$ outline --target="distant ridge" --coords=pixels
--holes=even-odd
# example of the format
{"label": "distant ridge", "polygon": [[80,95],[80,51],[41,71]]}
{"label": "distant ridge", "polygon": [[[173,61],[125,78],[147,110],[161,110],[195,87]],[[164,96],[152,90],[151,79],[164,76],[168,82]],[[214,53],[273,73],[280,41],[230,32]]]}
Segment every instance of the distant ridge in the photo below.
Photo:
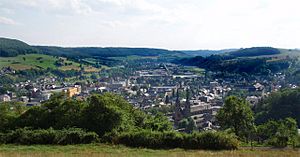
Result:
{"label": "distant ridge", "polygon": [[200,56],[204,57],[212,55],[216,55],[225,53],[235,51],[239,49],[224,49],[222,50],[184,50],[180,51],[183,52],[188,55],[193,56]]}
{"label": "distant ridge", "polygon": [[32,47],[24,42],[20,41],[20,40],[4,38],[0,38],[0,56],[3,57],[14,57],[21,54],[36,53],[39,51],[36,48]]}

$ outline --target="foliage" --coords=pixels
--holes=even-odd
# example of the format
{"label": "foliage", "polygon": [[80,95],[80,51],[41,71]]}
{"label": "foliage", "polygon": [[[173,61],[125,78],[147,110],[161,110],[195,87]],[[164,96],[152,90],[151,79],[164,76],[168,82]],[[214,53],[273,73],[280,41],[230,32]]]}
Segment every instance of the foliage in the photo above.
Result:
{"label": "foliage", "polygon": [[46,54],[58,56],[64,56],[70,58],[94,58],[105,57],[103,58],[112,57],[124,57],[136,55],[137,56],[154,56],[167,55],[171,55],[182,54],[182,52],[176,52],[160,49],[140,48],[99,48],[95,47],[77,48],[69,48],[55,47],[39,46],[35,48],[37,48]]}
{"label": "foliage", "polygon": [[248,104],[246,100],[233,96],[231,96],[226,98],[224,106],[219,111],[217,114],[216,118],[222,129],[233,129],[233,130],[237,136],[244,139],[249,137],[249,135],[253,129],[254,127],[254,120],[253,113],[249,106],[249,102]]}
{"label": "foliage", "polygon": [[296,88],[298,89],[284,89],[280,91],[271,93],[272,94],[258,104],[254,109],[256,118],[256,123],[261,124],[270,120],[278,120],[283,119],[289,117],[296,119],[299,128],[300,126],[300,88]]}
{"label": "foliage", "polygon": [[[243,49],[231,52],[226,55],[213,55],[205,57],[198,56],[191,58],[185,58],[173,61],[176,63],[191,66],[196,66],[200,68],[204,68],[204,69],[217,72],[237,74],[248,75],[267,75],[271,73],[275,73],[284,70],[288,69],[293,61],[293,59],[289,58],[284,59],[286,60],[281,60],[269,62],[267,57],[255,58],[250,58],[254,56],[271,55],[279,54],[280,53],[279,49],[262,47],[260,48],[255,48]],[[247,58],[238,58],[240,57],[249,57]]]}
{"label": "foliage", "polygon": [[198,149],[210,149],[214,150],[231,149],[237,149],[238,145],[238,141],[234,136],[226,134],[219,132],[206,132],[200,133],[186,134],[175,132],[156,132],[150,131],[144,130],[146,131],[133,132],[121,134],[118,138],[117,143],[122,144],[133,147],[142,147],[159,149],[168,148],[175,148]]}
{"label": "foliage", "polygon": [[240,49],[236,51],[229,52],[228,54],[235,57],[247,57],[258,56],[269,55],[280,54],[280,51],[278,49],[270,47],[252,47],[254,48],[250,48]]}
{"label": "foliage", "polygon": [[24,145],[41,144],[56,144],[60,145],[77,144],[84,144],[96,142],[98,141],[98,136],[96,133],[92,132],[87,132],[81,129],[77,128],[72,128],[60,130],[55,130],[51,128],[49,129],[44,130],[42,129],[34,130],[27,128],[20,128],[22,129],[17,129],[8,133],[5,134],[1,133],[0,136],[0,143],[9,144],[20,144]]}
{"label": "foliage", "polygon": [[25,43],[18,40],[4,38],[0,38],[0,56],[3,57],[11,57],[16,56],[20,54],[37,53],[38,51],[37,49],[30,46]]}
{"label": "foliage", "polygon": [[40,128],[45,129],[52,127],[55,129],[60,129],[74,127],[80,127],[95,132],[101,136],[110,132],[121,132],[139,129],[147,129],[157,131],[166,131],[172,129],[172,125],[165,116],[159,114],[155,116],[148,115],[143,112],[133,108],[129,103],[119,96],[113,94],[107,93],[103,95],[92,95],[87,102],[80,101],[66,98],[65,95],[58,94],[51,97],[51,99],[43,103],[41,107],[33,107],[28,110],[16,118],[14,122],[14,127],[17,128],[30,127],[36,129]]}
{"label": "foliage", "polygon": [[293,144],[291,145],[295,146],[297,140],[298,132],[297,127],[297,123],[294,119],[290,118],[285,118],[284,120],[274,121],[268,121],[268,122],[258,126],[257,129],[257,134],[261,141],[263,141],[268,143],[271,145],[279,147],[285,147],[289,144]]}
{"label": "foliage", "polygon": [[185,118],[180,121],[179,124],[179,128],[185,128],[185,132],[187,133],[191,133],[197,129],[196,125],[193,119],[189,117],[190,118]]}

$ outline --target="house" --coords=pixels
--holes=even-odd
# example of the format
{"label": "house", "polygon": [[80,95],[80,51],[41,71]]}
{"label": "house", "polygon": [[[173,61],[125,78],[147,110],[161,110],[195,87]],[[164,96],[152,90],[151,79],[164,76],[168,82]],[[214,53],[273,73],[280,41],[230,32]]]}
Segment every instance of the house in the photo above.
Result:
{"label": "house", "polygon": [[0,95],[0,102],[7,102],[11,101],[11,97],[9,95],[5,94],[4,95]]}
{"label": "house", "polygon": [[81,86],[77,86],[77,85],[74,87],[70,87],[64,90],[64,91],[68,97],[73,97],[75,95],[79,95],[81,92]]}

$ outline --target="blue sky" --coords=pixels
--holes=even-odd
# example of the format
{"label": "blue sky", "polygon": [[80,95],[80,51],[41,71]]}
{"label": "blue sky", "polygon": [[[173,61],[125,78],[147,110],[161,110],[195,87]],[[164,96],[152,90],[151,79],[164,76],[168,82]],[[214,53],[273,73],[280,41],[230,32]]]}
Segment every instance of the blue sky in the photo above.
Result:
{"label": "blue sky", "polygon": [[300,48],[300,4],[299,0],[0,0],[0,36],[20,39],[30,44],[37,45],[78,46],[148,47],[162,48],[182,50],[183,49],[215,49],[234,48],[258,46],[271,46],[281,48]]}

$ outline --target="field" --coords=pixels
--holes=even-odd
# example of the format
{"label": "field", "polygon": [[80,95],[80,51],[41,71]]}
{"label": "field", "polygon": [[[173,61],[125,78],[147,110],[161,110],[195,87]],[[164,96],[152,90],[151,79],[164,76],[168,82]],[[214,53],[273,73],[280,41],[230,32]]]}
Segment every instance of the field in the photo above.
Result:
{"label": "field", "polygon": [[[48,69],[46,68],[65,70],[80,70],[80,64],[76,62],[72,61],[70,61],[65,58],[60,57],[61,60],[63,60],[63,64],[67,64],[65,65],[59,66],[59,67],[55,65],[55,62],[60,59],[59,58],[52,56],[40,54],[28,54],[24,55],[20,55],[15,57],[0,57],[0,68],[6,67],[10,67],[16,70],[24,70],[33,68],[40,69]],[[83,65],[85,73],[86,72],[97,72],[101,70],[91,66]]]}
{"label": "field", "polygon": [[300,58],[300,50],[295,50],[279,49],[281,53],[280,54],[270,55],[255,56],[251,57],[239,57],[242,58],[271,58],[267,61],[270,62],[284,60],[286,60],[288,58]]}
{"label": "field", "polygon": [[130,148],[123,146],[114,146],[102,144],[93,144],[89,145],[80,145],[58,146],[24,146],[8,145],[4,145],[0,146],[0,157],[109,157],[130,156],[155,157],[159,156],[163,157],[167,156],[168,157],[206,157],[261,157],[300,157],[300,150],[284,149],[285,150],[265,149],[258,149],[253,151],[248,149],[242,149],[234,151],[214,151],[192,150],[173,149],[171,150],[157,150],[138,148]]}

